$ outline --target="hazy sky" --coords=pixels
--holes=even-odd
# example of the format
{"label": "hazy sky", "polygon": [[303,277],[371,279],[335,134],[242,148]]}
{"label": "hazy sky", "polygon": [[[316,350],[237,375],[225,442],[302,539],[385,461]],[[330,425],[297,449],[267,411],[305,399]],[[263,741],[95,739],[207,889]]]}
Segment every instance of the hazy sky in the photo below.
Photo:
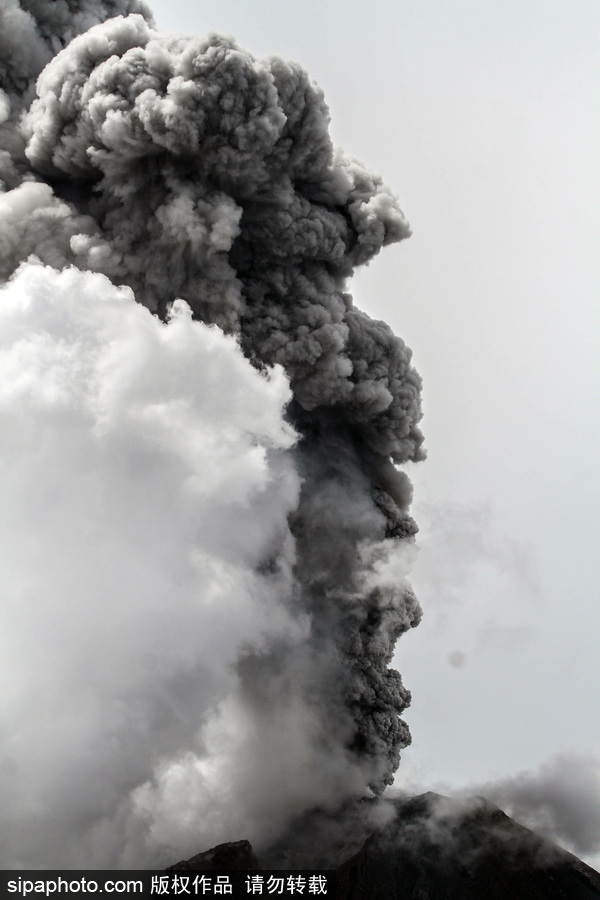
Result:
{"label": "hazy sky", "polygon": [[422,625],[399,641],[396,662],[414,698],[406,717],[414,736],[400,772],[419,786],[466,786],[534,771],[559,754],[600,756],[600,667],[598,663],[600,502],[598,397],[600,185],[599,173],[600,5],[594,0],[506,0],[502,3],[376,0],[366,4],[230,0],[153,0],[157,25],[166,30],[228,32],[255,55],[277,54],[300,61],[324,89],[331,110],[333,139],[382,175],[398,193],[415,232],[409,242],[390,248],[354,279],[353,292],[359,306],[385,320],[410,344],[423,379],[428,461],[412,468],[421,551],[413,579],[426,613]]}

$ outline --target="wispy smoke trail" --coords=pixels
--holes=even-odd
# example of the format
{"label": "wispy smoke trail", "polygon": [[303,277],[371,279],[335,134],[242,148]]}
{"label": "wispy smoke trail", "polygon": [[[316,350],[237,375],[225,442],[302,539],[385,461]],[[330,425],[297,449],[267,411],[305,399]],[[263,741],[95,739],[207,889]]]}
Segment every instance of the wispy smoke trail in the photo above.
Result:
{"label": "wispy smoke trail", "polygon": [[270,840],[297,812],[382,790],[390,782],[410,733],[399,715],[411,699],[397,672],[388,668],[397,636],[419,622],[420,608],[406,580],[416,527],[408,514],[411,484],[395,464],[423,458],[419,380],[404,342],[354,307],[346,286],[353,269],[411,232],[394,198],[378,177],[331,146],[324,96],[299,66],[274,58],[258,61],[228,38],[158,34],[143,2],[2,2],[0,50],[0,277],[6,282],[1,305],[3,475],[11,485],[2,514],[7,646],[4,750],[8,797],[3,865],[158,864],[220,839]]}

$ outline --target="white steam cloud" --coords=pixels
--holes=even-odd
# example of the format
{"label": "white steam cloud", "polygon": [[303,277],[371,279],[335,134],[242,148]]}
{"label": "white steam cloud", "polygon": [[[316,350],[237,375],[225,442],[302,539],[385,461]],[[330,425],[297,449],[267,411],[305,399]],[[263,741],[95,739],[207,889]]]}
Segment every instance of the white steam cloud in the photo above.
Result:
{"label": "white steam cloud", "polygon": [[[91,838],[104,818],[110,822],[116,847],[125,840],[113,819],[127,805],[129,796],[164,760],[201,745],[200,726],[236,688],[234,665],[242,647],[276,640],[301,641],[307,626],[290,612],[294,548],[286,517],[298,501],[299,481],[288,453],[295,436],[281,416],[290,391],[280,369],[263,378],[243,357],[234,339],[192,320],[187,306],[178,304],[166,326],[133,300],[128,288],[115,288],[104,276],[26,265],[0,295],[0,406],[3,497],[0,539],[7,564],[2,567],[2,762],[4,789],[1,842],[4,865],[75,864],[84,858],[102,865],[113,862]],[[260,574],[267,559],[278,563]]]}
{"label": "white steam cloud", "polygon": [[411,231],[394,197],[377,176],[331,146],[323,94],[299,66],[274,58],[259,60],[218,34],[200,38],[156,33],[147,6],[137,0],[0,0],[0,348],[2,616],[0,768],[4,792],[0,863],[3,867],[159,866],[220,840],[250,838],[259,849],[281,834],[293,816],[315,807],[330,809],[390,784],[410,732],[399,716],[411,699],[398,673],[389,668],[396,639],[420,620],[420,609],[407,580],[416,526],[408,514],[411,484],[397,465],[423,458],[419,380],[404,342],[354,307],[346,282],[356,267]]}

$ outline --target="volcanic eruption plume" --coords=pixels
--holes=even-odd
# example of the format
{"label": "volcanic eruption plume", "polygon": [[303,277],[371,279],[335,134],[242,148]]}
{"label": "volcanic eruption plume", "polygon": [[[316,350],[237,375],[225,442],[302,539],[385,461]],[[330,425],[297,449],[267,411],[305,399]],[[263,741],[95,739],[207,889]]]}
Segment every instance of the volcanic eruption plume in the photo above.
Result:
{"label": "volcanic eruption plume", "polygon": [[319,805],[327,809],[389,785],[410,735],[399,715],[411,699],[397,672],[388,668],[397,637],[420,621],[420,609],[407,580],[416,526],[408,513],[412,486],[397,464],[423,459],[419,379],[405,343],[354,306],[346,285],[354,269],[411,232],[393,194],[359,162],[332,148],[324,96],[299,65],[274,58],[257,60],[227,37],[160,34],[143,0],[0,0],[0,370],[2,597],[2,743],[0,758],[4,795],[0,842],[3,866],[158,865],[212,842],[248,836],[259,849],[297,814]]}

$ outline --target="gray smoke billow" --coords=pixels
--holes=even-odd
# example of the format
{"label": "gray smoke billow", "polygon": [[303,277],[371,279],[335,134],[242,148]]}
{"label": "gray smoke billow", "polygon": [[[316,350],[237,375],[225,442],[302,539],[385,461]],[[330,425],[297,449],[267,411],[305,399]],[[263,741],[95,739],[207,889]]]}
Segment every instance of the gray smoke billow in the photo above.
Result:
{"label": "gray smoke billow", "polygon": [[[0,257],[4,428],[10,436],[3,465],[16,486],[10,498],[25,511],[17,520],[8,508],[1,517],[14,562],[6,580],[8,634],[26,644],[27,623],[39,616],[41,636],[28,665],[17,665],[3,739],[7,790],[6,865],[57,865],[85,860],[104,865],[155,864],[198,849],[203,840],[251,838],[258,847],[281,831],[292,816],[319,804],[327,808],[390,784],[410,735],[400,715],[411,699],[398,673],[389,668],[396,639],[420,620],[420,609],[407,580],[416,526],[408,513],[412,486],[397,464],[423,459],[419,378],[403,341],[354,306],[346,285],[354,269],[411,232],[393,194],[365,166],[331,147],[324,96],[299,65],[276,58],[257,59],[223,36],[191,37],[157,32],[143,0],[0,0]],[[63,621],[70,638],[56,673],[49,648]],[[35,670],[51,700],[44,714],[36,700]],[[39,535],[21,551],[14,532]]]}

